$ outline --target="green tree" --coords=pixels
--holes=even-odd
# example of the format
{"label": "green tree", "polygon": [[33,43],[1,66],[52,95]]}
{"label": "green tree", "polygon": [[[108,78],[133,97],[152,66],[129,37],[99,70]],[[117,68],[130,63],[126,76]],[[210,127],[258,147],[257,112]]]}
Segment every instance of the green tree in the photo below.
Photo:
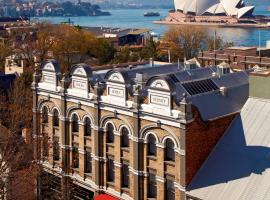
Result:
{"label": "green tree", "polygon": [[140,53],[140,57],[143,59],[147,59],[151,58],[156,59],[157,57],[157,49],[158,43],[157,43],[152,39],[154,38],[151,38],[147,40],[145,45],[142,49]]}
{"label": "green tree", "polygon": [[5,68],[4,70],[5,65],[5,61],[6,57],[10,55],[11,54],[11,50],[7,44],[2,44],[1,42],[0,47],[0,72],[4,72]]}
{"label": "green tree", "polygon": [[72,65],[76,63],[84,61],[86,56],[90,56],[92,51],[93,53],[93,48],[96,48],[96,38],[90,33],[81,29],[63,24],[56,27],[54,35],[53,53],[55,58],[60,62],[62,69],[63,72],[69,72]]}
{"label": "green tree", "polygon": [[165,33],[164,40],[162,44],[163,45],[167,46],[167,50],[170,50],[171,54],[172,60],[175,61],[176,57],[182,59],[186,58],[188,59],[193,58],[197,54],[199,49],[201,49],[204,41],[206,37],[205,31],[202,29],[197,27],[183,26],[173,26]]}
{"label": "green tree", "polygon": [[116,52],[116,49],[112,46],[114,45],[107,40],[103,39],[99,39],[98,38],[97,43],[95,50],[93,50],[94,54],[95,57],[99,60],[99,64],[106,64],[113,60]]}

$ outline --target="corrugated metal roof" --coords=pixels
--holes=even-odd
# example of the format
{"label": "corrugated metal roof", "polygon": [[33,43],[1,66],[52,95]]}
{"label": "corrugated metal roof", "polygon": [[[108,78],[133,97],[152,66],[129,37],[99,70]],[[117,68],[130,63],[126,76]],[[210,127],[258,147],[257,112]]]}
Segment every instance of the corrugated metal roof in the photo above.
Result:
{"label": "corrugated metal roof", "polygon": [[192,181],[187,190],[188,195],[205,200],[270,200],[270,100],[253,98],[249,98],[242,110],[240,115],[237,116],[224,136],[220,141],[209,157],[203,165]]}

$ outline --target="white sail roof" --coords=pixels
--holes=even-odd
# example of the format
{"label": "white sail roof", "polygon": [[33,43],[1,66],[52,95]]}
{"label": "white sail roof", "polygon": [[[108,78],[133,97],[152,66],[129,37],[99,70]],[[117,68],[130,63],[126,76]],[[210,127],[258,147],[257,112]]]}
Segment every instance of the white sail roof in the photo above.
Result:
{"label": "white sail roof", "polygon": [[185,14],[190,13],[196,13],[196,15],[202,15],[207,12],[213,14],[219,14],[223,13],[226,14],[230,16],[236,16],[240,18],[246,14],[248,12],[252,12],[254,8],[253,6],[245,6],[245,4],[243,0],[174,0],[176,10],[180,10],[184,12]]}
{"label": "white sail roof", "polygon": [[255,7],[253,6],[245,6],[247,7],[240,8],[238,11],[238,18],[241,18],[242,17],[247,13],[253,10],[254,10]]}
{"label": "white sail roof", "polygon": [[186,4],[186,0],[174,0],[175,10],[182,10],[182,12],[185,4]]}

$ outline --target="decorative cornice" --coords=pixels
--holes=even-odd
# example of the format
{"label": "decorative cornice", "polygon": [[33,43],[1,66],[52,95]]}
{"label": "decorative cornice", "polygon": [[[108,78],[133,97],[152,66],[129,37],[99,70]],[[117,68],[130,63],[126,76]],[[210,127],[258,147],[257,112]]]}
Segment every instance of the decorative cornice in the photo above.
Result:
{"label": "decorative cornice", "polygon": [[96,156],[92,153],[91,152],[91,157],[95,160],[101,162],[107,162],[107,158],[103,157]]}
{"label": "decorative cornice", "polygon": [[81,154],[86,154],[86,151],[84,149],[80,149],[79,147],[78,152]]}
{"label": "decorative cornice", "polygon": [[140,171],[133,169],[135,168],[129,167],[129,171],[133,173],[134,175],[147,177],[148,175],[148,173],[144,171]]}
{"label": "decorative cornice", "polygon": [[92,125],[94,126],[90,126],[94,129],[92,130],[99,131],[103,131],[105,130],[101,127],[99,127],[95,125]]}
{"label": "decorative cornice", "polygon": [[73,150],[73,147],[68,145],[62,145],[61,148],[67,150]]}
{"label": "decorative cornice", "polygon": [[179,183],[178,182],[174,182],[174,187],[180,190],[181,191],[186,192],[186,188]]}
{"label": "decorative cornice", "polygon": [[160,182],[165,183],[165,178],[164,177],[156,176],[156,181]]}
{"label": "decorative cornice", "polygon": [[156,143],[156,147],[164,149],[165,147],[166,146],[162,143]]}
{"label": "decorative cornice", "polygon": [[121,168],[122,167],[122,163],[115,161],[114,162],[114,166]]}
{"label": "decorative cornice", "polygon": [[175,152],[178,153],[180,155],[185,156],[185,150],[177,148],[176,147]]}
{"label": "decorative cornice", "polygon": [[118,136],[122,136],[121,135],[119,131],[114,131],[114,135]]}

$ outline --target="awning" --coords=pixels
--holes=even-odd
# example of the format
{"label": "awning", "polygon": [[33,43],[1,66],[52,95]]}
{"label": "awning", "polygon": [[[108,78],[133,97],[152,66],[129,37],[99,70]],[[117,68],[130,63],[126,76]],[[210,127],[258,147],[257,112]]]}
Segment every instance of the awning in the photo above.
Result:
{"label": "awning", "polygon": [[96,196],[94,200],[120,200],[112,196],[105,194],[101,194],[97,196]]}

